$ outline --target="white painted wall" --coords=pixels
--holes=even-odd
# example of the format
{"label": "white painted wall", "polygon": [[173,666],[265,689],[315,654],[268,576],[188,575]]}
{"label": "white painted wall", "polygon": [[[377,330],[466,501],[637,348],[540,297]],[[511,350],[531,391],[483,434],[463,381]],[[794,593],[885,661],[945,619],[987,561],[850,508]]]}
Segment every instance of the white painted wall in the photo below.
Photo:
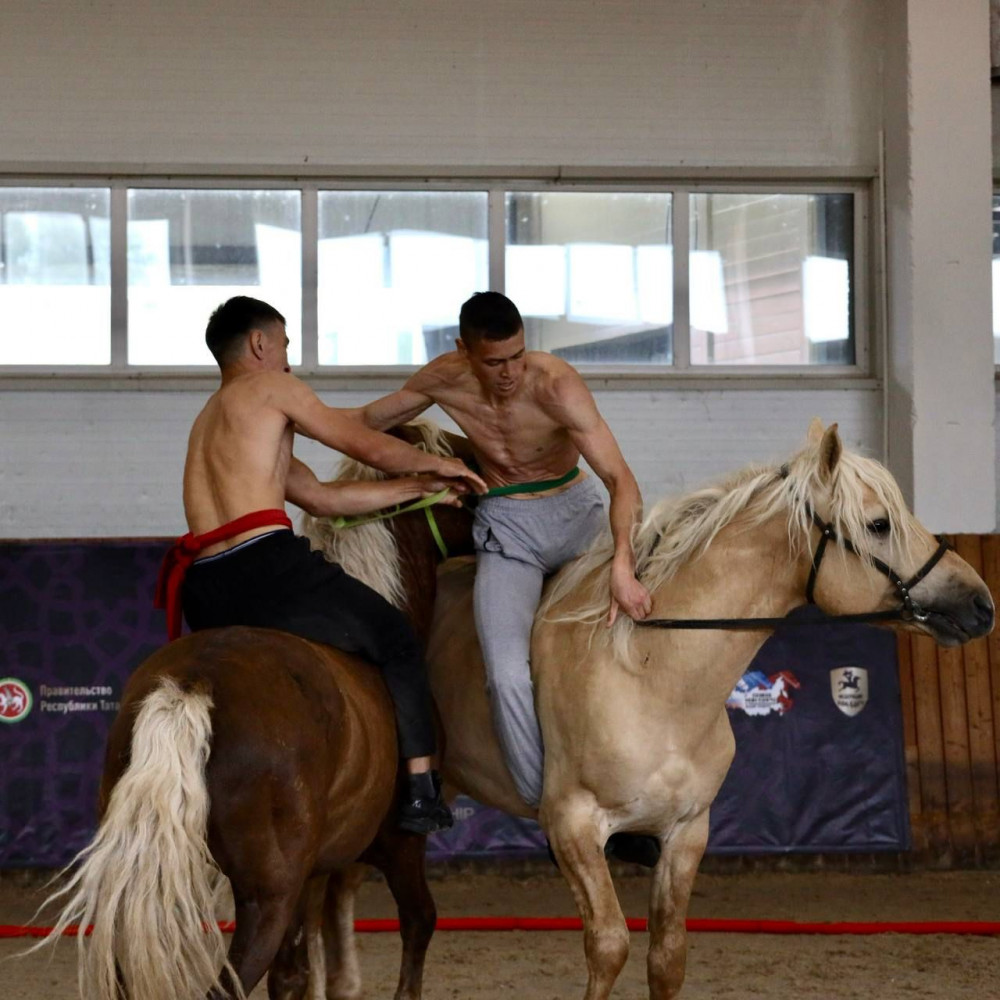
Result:
{"label": "white painted wall", "polygon": [[[183,392],[53,392],[12,392],[0,395],[0,426],[18,429],[0,436],[0,537],[15,538],[172,536],[184,532],[180,485],[188,430],[207,393]],[[879,436],[878,396],[875,391],[715,391],[707,392],[598,391],[598,403],[621,444],[649,504],[666,493],[688,489],[752,462],[782,461],[803,443],[810,418],[837,419],[848,445],[863,448]],[[298,443],[295,452],[324,478],[329,475],[338,456],[312,441]],[[354,406],[374,397],[369,393],[324,393],[323,398],[332,405]],[[448,424],[439,410],[429,414]]]}
{"label": "white painted wall", "polygon": [[270,165],[442,165],[839,166],[876,164],[881,3],[877,0],[541,0],[421,0],[272,0],[268,4],[231,0],[127,0],[4,0],[0,20],[0,164],[29,163]]}

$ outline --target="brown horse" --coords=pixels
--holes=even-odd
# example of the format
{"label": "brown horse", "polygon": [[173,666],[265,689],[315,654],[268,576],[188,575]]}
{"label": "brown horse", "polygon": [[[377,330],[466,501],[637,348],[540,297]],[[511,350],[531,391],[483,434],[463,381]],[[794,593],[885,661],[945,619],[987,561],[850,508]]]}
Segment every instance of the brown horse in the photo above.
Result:
{"label": "brown horse", "polygon": [[[148,658],[129,679],[110,735],[100,793],[100,826],[71,880],[53,899],[68,897],[50,941],[72,922],[95,925],[91,939],[81,937],[80,994],[94,1000],[188,1000],[204,995],[241,997],[250,992],[274,961],[268,985],[271,998],[301,995],[296,969],[304,967],[307,943],[300,932],[311,879],[340,878],[360,858],[382,870],[399,908],[403,953],[397,998],[420,998],[424,957],[436,917],[423,869],[424,838],[396,829],[394,812],[398,762],[394,713],[379,672],[355,656],[275,630],[235,627],[194,633],[167,645]],[[434,601],[438,552],[423,511],[400,515],[391,528],[402,557],[392,584],[417,630],[426,638]],[[435,513],[441,535],[456,551],[470,544],[469,513],[444,506]],[[227,957],[215,919],[215,905],[223,875],[231,882],[237,926]],[[370,551],[369,534],[387,529],[376,523],[345,532],[341,554],[348,572]],[[442,445],[440,433],[433,429],[426,443]]]}
{"label": "brown horse", "polygon": [[[441,768],[447,780],[480,801],[522,816],[538,815],[585,923],[586,1000],[606,999],[628,955],[629,935],[602,849],[610,835],[624,830],[658,837],[663,852],[651,879],[648,968],[649,993],[653,1000],[674,1000],[683,984],[687,949],[685,921],[689,897],[708,836],[708,811],[732,760],[735,743],[724,703],[770,631],[759,625],[743,631],[641,628],[621,615],[613,629],[605,628],[611,544],[603,540],[557,575],[548,588],[532,636],[532,666],[535,700],[545,744],[544,791],[537,815],[519,800],[495,739],[472,616],[471,567],[442,575],[428,655],[432,686],[447,738]],[[640,576],[653,596],[653,615],[660,619],[780,618],[809,597],[829,614],[907,613],[901,625],[951,646],[985,634],[993,628],[994,606],[988,589],[972,568],[952,551],[945,552],[909,511],[892,476],[878,463],[843,450],[835,425],[826,430],[815,422],[805,448],[780,467],[746,469],[716,486],[656,505],[636,537]],[[352,956],[350,884],[332,883],[326,912],[340,915],[323,928],[333,954]],[[328,992],[328,998],[356,997],[356,991]]]}

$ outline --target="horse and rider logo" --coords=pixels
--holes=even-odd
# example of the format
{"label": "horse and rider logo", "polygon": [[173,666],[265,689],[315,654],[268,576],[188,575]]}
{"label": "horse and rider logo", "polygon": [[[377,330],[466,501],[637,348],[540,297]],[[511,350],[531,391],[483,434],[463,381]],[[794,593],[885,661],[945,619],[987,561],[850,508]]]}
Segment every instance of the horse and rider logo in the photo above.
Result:
{"label": "horse and rider logo", "polygon": [[31,710],[33,701],[30,690],[25,683],[15,678],[0,679],[0,722],[7,723],[13,723],[18,722],[25,718]]}
{"label": "horse and rider logo", "polygon": [[834,702],[840,711],[850,717],[857,715],[864,709],[868,701],[869,688],[867,668],[848,666],[830,670],[831,693]]}
{"label": "horse and rider logo", "polygon": [[727,700],[726,705],[729,709],[741,710],[752,716],[761,716],[776,712],[780,715],[786,714],[793,706],[791,689],[799,689],[802,685],[791,671],[784,670],[769,676],[760,671],[749,671],[740,679]]}

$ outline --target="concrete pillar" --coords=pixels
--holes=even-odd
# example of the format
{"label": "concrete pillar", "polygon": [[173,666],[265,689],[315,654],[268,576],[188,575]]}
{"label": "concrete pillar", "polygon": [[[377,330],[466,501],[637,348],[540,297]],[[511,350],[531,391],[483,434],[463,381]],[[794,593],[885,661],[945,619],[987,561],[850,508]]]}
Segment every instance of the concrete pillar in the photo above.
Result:
{"label": "concrete pillar", "polygon": [[992,183],[989,0],[890,0],[886,5],[885,123],[887,236],[888,342],[886,379],[888,446],[887,460],[918,516],[933,531],[992,532],[996,522],[995,437],[993,427],[995,408],[991,297],[991,205]]}

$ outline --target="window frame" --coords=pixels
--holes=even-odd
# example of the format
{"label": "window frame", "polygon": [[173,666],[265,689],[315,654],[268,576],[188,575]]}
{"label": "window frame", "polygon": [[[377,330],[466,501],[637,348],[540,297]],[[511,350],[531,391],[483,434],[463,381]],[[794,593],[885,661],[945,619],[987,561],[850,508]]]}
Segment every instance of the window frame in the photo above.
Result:
{"label": "window frame", "polygon": [[[415,174],[286,175],[204,174],[138,175],[2,176],[0,187],[66,188],[103,187],[110,189],[111,235],[111,361],[109,365],[0,365],[0,389],[202,389],[219,378],[213,365],[141,366],[127,364],[127,248],[128,190],[135,189],[232,190],[299,190],[302,252],[302,362],[294,372],[318,388],[333,390],[394,388],[417,369],[413,365],[343,366],[318,365],[318,204],[320,191],[345,191],[481,192],[487,195],[488,268],[490,289],[504,291],[506,236],[505,195],[509,192],[671,193],[674,259],[673,365],[624,363],[577,366],[591,388],[619,389],[722,388],[878,388],[874,345],[882,341],[882,273],[875,268],[882,229],[877,174],[859,171],[843,176],[796,171],[768,171],[764,178],[742,170],[700,179],[673,173],[594,171],[602,177],[570,176],[541,170],[520,175],[422,176]],[[689,244],[689,197],[694,193],[852,194],[854,200],[852,302],[855,360],[853,365],[691,365],[686,262]]]}

